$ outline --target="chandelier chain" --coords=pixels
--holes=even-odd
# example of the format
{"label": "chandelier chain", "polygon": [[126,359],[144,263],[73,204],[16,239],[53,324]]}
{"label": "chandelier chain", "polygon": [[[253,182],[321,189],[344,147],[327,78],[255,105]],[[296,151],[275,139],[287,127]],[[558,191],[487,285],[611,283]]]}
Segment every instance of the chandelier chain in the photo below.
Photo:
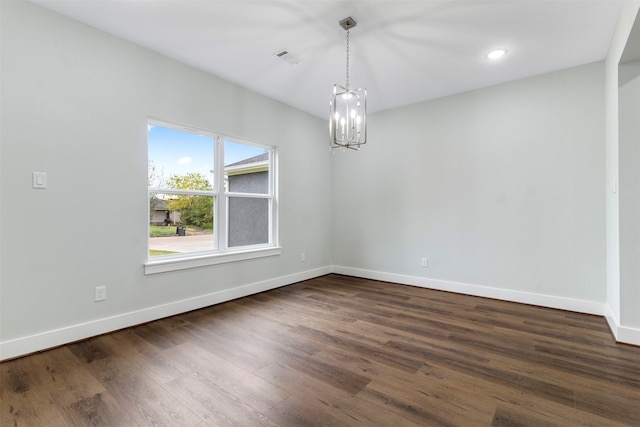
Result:
{"label": "chandelier chain", "polygon": [[349,89],[349,30],[347,30],[346,33],[346,88]]}

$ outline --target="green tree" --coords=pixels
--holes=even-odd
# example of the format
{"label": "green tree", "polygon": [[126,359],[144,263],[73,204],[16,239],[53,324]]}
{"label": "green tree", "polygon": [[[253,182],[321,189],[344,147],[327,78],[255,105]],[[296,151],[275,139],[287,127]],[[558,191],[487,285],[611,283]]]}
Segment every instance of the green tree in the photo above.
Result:
{"label": "green tree", "polygon": [[213,222],[213,196],[192,196],[191,203],[189,207],[181,211],[181,221],[186,224],[195,226],[206,229],[211,229]]}
{"label": "green tree", "polygon": [[[181,221],[185,224],[210,229],[213,223],[213,197],[209,196],[177,195],[166,202],[170,211],[181,211]],[[183,175],[172,175],[167,181],[166,187],[170,188],[186,190],[194,190],[211,191],[212,187],[207,178],[203,175],[199,173],[190,173]]]}

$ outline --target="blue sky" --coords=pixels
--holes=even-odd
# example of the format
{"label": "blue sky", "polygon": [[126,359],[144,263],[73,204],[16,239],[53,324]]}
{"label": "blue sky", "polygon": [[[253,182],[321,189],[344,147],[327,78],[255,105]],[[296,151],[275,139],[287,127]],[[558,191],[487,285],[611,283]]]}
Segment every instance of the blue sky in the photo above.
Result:
{"label": "blue sky", "polygon": [[[214,169],[214,138],[154,125],[150,125],[148,136],[148,156],[150,165],[156,166],[156,175],[166,180],[172,175],[182,175],[192,172],[196,172],[208,177],[211,183],[213,180],[210,171]],[[266,150],[262,148],[229,141],[225,141],[225,165],[229,164],[264,153]],[[151,184],[155,186],[156,182]]]}

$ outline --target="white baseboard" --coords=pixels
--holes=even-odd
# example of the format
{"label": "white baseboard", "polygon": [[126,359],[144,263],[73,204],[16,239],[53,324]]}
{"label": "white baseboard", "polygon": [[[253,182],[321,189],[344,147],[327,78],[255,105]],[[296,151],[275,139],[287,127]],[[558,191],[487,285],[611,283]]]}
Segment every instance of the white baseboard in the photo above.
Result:
{"label": "white baseboard", "polygon": [[619,324],[619,320],[614,314],[609,305],[607,305],[606,308],[605,314],[605,318],[612,333],[616,339],[617,340]]}
{"label": "white baseboard", "polygon": [[17,357],[117,330],[174,315],[228,301],[253,294],[269,290],[328,274],[331,272],[331,267],[327,266],[237,287],[200,296],[177,301],[132,312],[125,313],[84,323],[47,331],[41,333],[12,340],[0,342],[0,361]]}
{"label": "white baseboard", "polygon": [[502,300],[584,313],[605,316],[605,304],[592,301],[581,300],[535,293],[457,282],[390,273],[367,270],[338,266],[334,266],[332,271],[335,273],[383,281],[392,282],[445,291]]}
{"label": "white baseboard", "polygon": [[640,346],[640,329],[620,326],[620,322],[618,318],[614,314],[607,304],[606,310],[605,317],[612,332],[617,342]]}
{"label": "white baseboard", "polygon": [[640,329],[621,326],[618,326],[617,330],[617,334],[618,335],[614,334],[617,342],[640,346]]}
{"label": "white baseboard", "polygon": [[457,282],[375,271],[339,266],[333,266],[332,271],[333,273],[403,284],[470,295],[521,303],[583,313],[604,316],[608,323],[614,337],[617,342],[640,346],[640,329],[621,326],[608,305],[604,303],[512,290]]}
{"label": "white baseboard", "polygon": [[327,266],[237,287],[200,296],[177,301],[132,312],[52,330],[8,341],[0,342],[0,361],[17,357],[132,326],[243,297],[332,273],[416,286],[433,289],[522,303],[591,314],[605,316],[616,341],[640,346],[640,329],[621,326],[607,305],[602,303],[484,286],[464,283],[338,266]]}

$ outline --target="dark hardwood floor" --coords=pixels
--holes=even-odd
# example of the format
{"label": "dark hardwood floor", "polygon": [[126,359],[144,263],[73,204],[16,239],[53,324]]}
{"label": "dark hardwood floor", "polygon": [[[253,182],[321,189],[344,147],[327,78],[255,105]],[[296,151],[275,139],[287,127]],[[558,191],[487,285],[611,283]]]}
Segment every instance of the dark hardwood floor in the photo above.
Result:
{"label": "dark hardwood floor", "polygon": [[1,407],[0,426],[208,426],[309,426],[322,425],[345,426],[509,426],[640,425],[640,348],[615,343],[604,318],[587,315],[336,275],[327,276],[82,341],[0,364]]}

